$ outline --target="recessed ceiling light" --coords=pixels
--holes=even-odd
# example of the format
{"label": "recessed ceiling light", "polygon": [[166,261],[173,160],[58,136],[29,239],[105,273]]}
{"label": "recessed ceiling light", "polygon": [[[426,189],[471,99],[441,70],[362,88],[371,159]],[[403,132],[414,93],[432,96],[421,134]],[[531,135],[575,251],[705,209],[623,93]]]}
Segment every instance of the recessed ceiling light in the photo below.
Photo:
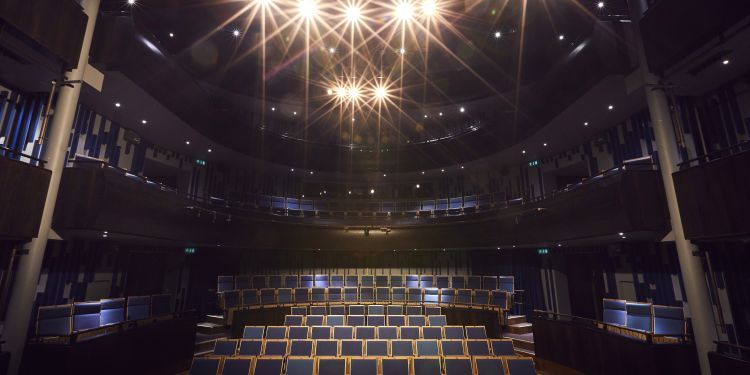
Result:
{"label": "recessed ceiling light", "polygon": [[188,140],[184,143],[186,143],[186,145],[190,145],[190,141]]}
{"label": "recessed ceiling light", "polygon": [[420,173],[423,175],[426,173],[423,171]]}
{"label": "recessed ceiling light", "polygon": [[175,36],[176,35],[172,32],[170,32],[169,35],[170,38],[174,38]]}
{"label": "recessed ceiling light", "polygon": [[145,120],[142,120],[142,124],[145,124],[143,125],[147,124],[147,120],[143,119]]}
{"label": "recessed ceiling light", "polygon": [[276,108],[274,107],[271,108],[272,111],[276,111]]}
{"label": "recessed ceiling light", "polygon": [[464,166],[461,166],[460,169],[464,169]]}
{"label": "recessed ceiling light", "polygon": [[420,184],[416,184],[415,188],[416,187],[418,190],[420,188]]}
{"label": "recessed ceiling light", "polygon": [[597,3],[597,8],[601,9],[604,8],[605,4],[603,1],[601,1]]}
{"label": "recessed ceiling light", "polygon": [[290,171],[293,172],[296,170],[293,168],[291,168]]}
{"label": "recessed ceiling light", "polygon": [[116,108],[120,108],[121,107],[121,103],[117,102],[116,101],[115,106]]}
{"label": "recessed ceiling light", "polygon": [[332,95],[333,94],[333,90],[331,89],[327,89],[327,93],[328,95]]}
{"label": "recessed ceiling light", "polygon": [[526,150],[522,150],[522,154],[526,154]]}
{"label": "recessed ceiling light", "polygon": [[137,2],[134,0],[129,0],[126,2],[130,5],[133,5]]}
{"label": "recessed ceiling light", "polygon": [[543,143],[543,146],[546,147],[547,147],[548,144],[547,143]]}
{"label": "recessed ceiling light", "polygon": [[310,171],[310,175],[313,175],[315,173],[312,171]]}
{"label": "recessed ceiling light", "polygon": [[375,190],[374,189],[370,189],[370,194],[374,194],[375,192]]}
{"label": "recessed ceiling light", "polygon": [[500,31],[496,31],[494,34],[494,37],[497,39],[501,38],[502,34]]}
{"label": "recessed ceiling light", "polygon": [[460,112],[463,113],[465,112],[465,107],[460,107]]}
{"label": "recessed ceiling light", "polygon": [[558,36],[558,40],[563,41],[565,39],[565,35],[561,34]]}
{"label": "recessed ceiling light", "polygon": [[383,177],[386,177],[388,175],[384,174],[383,173]]}
{"label": "recessed ceiling light", "polygon": [[241,34],[241,32],[237,29],[236,29],[232,31],[232,35],[235,37],[239,37]]}
{"label": "recessed ceiling light", "polygon": [[424,118],[428,118],[428,115],[426,114],[425,113]]}
{"label": "recessed ceiling light", "polygon": [[400,54],[404,55],[406,51],[405,48],[400,48],[399,51]]}
{"label": "recessed ceiling light", "polygon": [[208,148],[210,149],[206,150],[210,153],[212,152],[212,149]]}
{"label": "recessed ceiling light", "polygon": [[440,116],[442,117],[443,116],[443,112],[440,112],[439,115]]}
{"label": "recessed ceiling light", "polygon": [[335,53],[336,50],[334,49],[336,48],[330,47],[328,51],[332,54]]}
{"label": "recessed ceiling light", "polygon": [[295,112],[294,110],[293,115],[296,116],[297,114],[296,110]]}
{"label": "recessed ceiling light", "polygon": [[730,62],[730,60],[726,59],[722,61],[723,66],[724,65],[728,65]]}
{"label": "recessed ceiling light", "polygon": [[584,122],[584,126],[588,126],[589,124],[589,122]]}
{"label": "recessed ceiling light", "polygon": [[614,106],[613,105],[609,105],[608,108],[608,110],[613,110],[614,108]]}
{"label": "recessed ceiling light", "polygon": [[441,169],[441,173],[445,172],[445,170],[443,169]]}

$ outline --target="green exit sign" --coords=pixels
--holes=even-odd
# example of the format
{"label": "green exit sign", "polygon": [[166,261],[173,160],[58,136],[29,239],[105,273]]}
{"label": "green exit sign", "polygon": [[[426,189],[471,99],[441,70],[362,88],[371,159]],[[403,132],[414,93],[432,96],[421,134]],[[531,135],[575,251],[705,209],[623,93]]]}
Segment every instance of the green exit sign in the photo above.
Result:
{"label": "green exit sign", "polygon": [[196,164],[203,166],[207,165],[205,160],[197,159],[196,162]]}
{"label": "green exit sign", "polygon": [[528,161],[528,166],[530,167],[534,167],[539,165],[539,161],[530,161],[529,163]]}
{"label": "green exit sign", "polygon": [[190,247],[186,248],[184,250],[185,255],[186,254],[191,255],[196,253],[196,248]]}
{"label": "green exit sign", "polygon": [[541,255],[545,255],[549,254],[549,249],[547,248],[538,248],[537,251],[538,254]]}

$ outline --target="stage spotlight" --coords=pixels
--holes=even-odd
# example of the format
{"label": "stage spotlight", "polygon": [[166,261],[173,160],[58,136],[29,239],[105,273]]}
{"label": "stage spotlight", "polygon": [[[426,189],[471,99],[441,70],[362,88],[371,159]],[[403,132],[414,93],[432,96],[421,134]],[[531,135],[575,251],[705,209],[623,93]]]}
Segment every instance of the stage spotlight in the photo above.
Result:
{"label": "stage spotlight", "polygon": [[425,0],[422,5],[422,11],[425,16],[432,16],[436,14],[438,9],[437,10],[437,5],[436,0]]}
{"label": "stage spotlight", "polygon": [[333,94],[333,90],[332,89],[328,89],[327,92],[328,95],[332,95]]}
{"label": "stage spotlight", "polygon": [[317,7],[316,3],[312,0],[302,0],[299,4],[298,8],[301,15],[305,18],[312,18],[316,15]]}
{"label": "stage spotlight", "polygon": [[350,87],[348,90],[347,95],[349,99],[355,100],[359,97],[360,93],[358,88],[356,87]]}
{"label": "stage spotlight", "polygon": [[129,0],[127,1],[128,5],[135,5],[136,1],[134,0]]}
{"label": "stage spotlight", "polygon": [[387,92],[385,88],[383,87],[377,87],[375,90],[375,94],[376,98],[381,100],[385,98],[387,96]]}
{"label": "stage spotlight", "polygon": [[336,96],[340,99],[342,99],[346,97],[347,93],[346,89],[342,87],[338,87],[337,89],[336,87]]}
{"label": "stage spotlight", "polygon": [[605,3],[602,1],[597,3],[597,8],[602,9],[605,7]]}
{"label": "stage spotlight", "polygon": [[413,14],[413,7],[411,3],[407,2],[400,2],[396,8],[396,17],[400,20],[405,22],[411,19]]}
{"label": "stage spotlight", "polygon": [[400,48],[399,51],[400,54],[403,55],[404,55],[406,51],[405,48]]}
{"label": "stage spotlight", "polygon": [[237,29],[236,29],[232,31],[232,35],[235,37],[239,37],[241,34],[241,32]]}
{"label": "stage spotlight", "polygon": [[346,17],[348,21],[352,23],[356,23],[360,20],[361,16],[361,12],[359,7],[355,6],[350,6],[346,11]]}

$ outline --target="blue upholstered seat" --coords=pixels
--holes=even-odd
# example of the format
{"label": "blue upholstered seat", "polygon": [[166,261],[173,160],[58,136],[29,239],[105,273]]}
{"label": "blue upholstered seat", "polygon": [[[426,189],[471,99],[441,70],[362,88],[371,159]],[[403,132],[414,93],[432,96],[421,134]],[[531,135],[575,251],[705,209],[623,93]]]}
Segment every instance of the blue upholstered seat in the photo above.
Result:
{"label": "blue upholstered seat", "polygon": [[[299,315],[304,316],[308,315],[306,306],[293,306],[295,307],[291,307],[290,315]],[[322,307],[320,306],[315,306],[318,307]],[[317,314],[312,314],[315,315]]]}
{"label": "blue upholstered seat", "polygon": [[651,304],[648,303],[626,302],[627,320],[627,327],[631,329],[646,332],[652,332],[652,323]]}
{"label": "blue upholstered seat", "polygon": [[439,275],[435,277],[435,284],[434,286],[441,289],[446,288],[450,288],[451,286],[450,281],[450,277],[448,276],[443,275]]}
{"label": "blue upholstered seat", "polygon": [[428,356],[439,356],[438,340],[429,340],[421,339],[416,341],[416,354],[421,357]]}
{"label": "blue upholstered seat", "polygon": [[390,315],[387,317],[387,321],[388,325],[393,326],[403,326],[407,325],[406,322],[406,316],[402,315]]}
{"label": "blue upholstered seat", "polygon": [[422,327],[422,337],[425,339],[434,339],[439,340],[443,338],[442,335],[442,328],[440,327]]}
{"label": "blue upholstered seat", "polygon": [[222,340],[217,340],[214,345],[213,354],[220,356],[234,356],[236,352],[238,344],[238,340],[229,340],[226,339]]}
{"label": "blue upholstered seat", "polygon": [[352,358],[350,361],[350,374],[357,375],[378,375],[378,363],[376,358]]}
{"label": "blue upholstered seat", "polygon": [[447,339],[452,339],[461,340],[465,339],[464,328],[463,326],[447,326],[443,327],[444,334],[444,338]]}
{"label": "blue upholstered seat", "polygon": [[462,289],[466,287],[466,277],[464,276],[451,276],[451,285],[450,287],[454,289]]}
{"label": "blue upholstered seat", "polygon": [[300,275],[300,287],[305,288],[311,288],[315,286],[315,277],[312,275]]}
{"label": "blue upholstered seat", "polygon": [[388,341],[381,339],[379,340],[366,340],[365,348],[366,352],[365,355],[370,357],[375,356],[379,357],[382,356],[388,356]]}
{"label": "blue upholstered seat", "polygon": [[505,373],[503,364],[503,360],[499,358],[476,358],[475,363],[476,375],[496,375]]}
{"label": "blue upholstered seat", "polygon": [[349,339],[353,339],[354,337],[354,327],[348,326],[336,326],[334,327],[333,328],[333,338],[338,340]]}
{"label": "blue upholstered seat", "polygon": [[125,321],[125,298],[117,298],[113,299],[105,299],[101,300],[101,305],[100,320],[99,325],[102,326],[121,323]]}
{"label": "blue upholstered seat", "polygon": [[386,324],[386,317],[383,315],[371,315],[367,316],[367,325],[370,326],[385,326]]}
{"label": "blue upholstered seat", "polygon": [[261,305],[272,305],[277,303],[276,294],[276,289],[273,289],[268,288],[264,289],[260,289],[260,301]]}
{"label": "blue upholstered seat", "polygon": [[291,326],[288,330],[288,338],[291,339],[301,340],[310,338],[309,337],[310,331],[310,327],[306,326]]}
{"label": "blue upholstered seat", "polygon": [[446,316],[444,315],[428,315],[428,322],[429,326],[433,326],[438,327],[446,326],[447,324]]}
{"label": "blue upholstered seat", "polygon": [[242,306],[256,306],[260,304],[259,299],[259,294],[258,290],[254,289],[246,289],[242,290],[241,294]]}
{"label": "blue upholstered seat", "polygon": [[315,347],[315,356],[331,356],[335,357],[339,355],[339,340],[317,340]]}
{"label": "blue upholstered seat", "polygon": [[324,339],[330,339],[332,336],[332,327],[328,326],[313,326],[311,329],[311,339],[317,340]]}
{"label": "blue upholstered seat", "polygon": [[325,324],[325,316],[323,315],[308,315],[305,321],[305,325],[310,326],[321,326]]}
{"label": "blue upholstered seat", "polygon": [[330,326],[336,327],[345,325],[345,316],[343,315],[328,315],[326,318],[326,324]]}
{"label": "blue upholstered seat", "polygon": [[372,326],[361,326],[355,328],[355,337],[362,340],[375,339],[376,337],[376,327]]}
{"label": "blue upholstered seat", "polygon": [[266,329],[266,334],[265,338],[272,340],[279,340],[287,338],[287,326],[268,326]]}
{"label": "blue upholstered seat", "polygon": [[404,309],[403,305],[387,305],[386,307],[386,311],[387,315],[403,315],[404,313]]}
{"label": "blue upholstered seat", "polygon": [[127,320],[134,321],[149,318],[150,316],[150,298],[147,296],[132,296],[127,298]]}
{"label": "blue upholstered seat", "polygon": [[464,346],[464,340],[441,340],[440,343],[441,347],[442,355],[447,357],[450,356],[466,356],[466,350]]}
{"label": "blue upholstered seat", "polygon": [[374,277],[373,275],[364,275],[360,277],[360,286],[369,288],[375,286],[375,282]]}
{"label": "blue upholstered seat", "polygon": [[415,340],[420,338],[420,327],[406,326],[404,326],[399,329],[401,339]]}
{"label": "blue upholstered seat", "polygon": [[442,315],[442,308],[439,306],[429,305],[424,307],[425,314],[423,314],[427,316],[434,315]]}
{"label": "blue upholstered seat", "polygon": [[391,343],[391,355],[395,357],[405,356],[408,357],[414,356],[413,344],[413,340],[392,340]]}
{"label": "blue upholstered seat", "polygon": [[381,358],[381,365],[382,375],[410,375],[410,359],[406,358]]}
{"label": "blue upholstered seat", "polygon": [[377,327],[378,339],[383,340],[394,340],[399,338],[399,328],[394,326],[385,326],[381,327]]}
{"label": "blue upholstered seat", "polygon": [[536,371],[533,360],[529,358],[525,358],[521,359],[507,359],[508,375],[535,375]]}
{"label": "blue upholstered seat", "polygon": [[248,358],[228,358],[225,359],[222,371],[222,375],[248,375],[252,367],[252,359]]}
{"label": "blue upholstered seat", "polygon": [[408,315],[407,318],[407,325],[412,326],[416,326],[421,327],[426,325],[426,319],[424,315]]}
{"label": "blue upholstered seat", "polygon": [[619,326],[623,327],[627,325],[626,300],[603,299],[603,319],[604,323],[612,325]]}
{"label": "blue upholstered seat", "polygon": [[292,356],[306,356],[308,357],[313,355],[313,340],[291,340],[290,350],[289,355]]}
{"label": "blue upholstered seat", "polygon": [[318,364],[317,375],[345,375],[346,371],[346,359],[342,358],[320,358],[317,362]]}
{"label": "blue upholstered seat", "polygon": [[686,327],[685,322],[684,312],[682,307],[674,307],[655,305],[653,306],[654,326],[654,334],[661,335],[666,335],[681,336],[685,334]]}
{"label": "blue upholstered seat", "polygon": [[287,361],[286,375],[314,375],[314,358],[289,358]]}
{"label": "blue upholstered seat", "polygon": [[366,317],[363,315],[349,315],[347,318],[347,324],[355,327],[362,326],[366,325]]}
{"label": "blue upholstered seat", "polygon": [[514,348],[512,340],[506,339],[496,339],[490,341],[491,346],[493,355],[498,356],[514,356],[515,354]]}
{"label": "blue upholstered seat", "polygon": [[262,353],[263,341],[260,339],[244,340],[244,339],[240,341],[238,352],[238,355],[243,356],[258,356]]}
{"label": "blue upholstered seat", "polygon": [[435,358],[413,358],[414,375],[442,375],[441,363],[439,357]]}
{"label": "blue upholstered seat", "polygon": [[327,275],[315,275],[314,278],[314,286],[317,287],[322,288],[326,288],[330,286],[329,276]]}
{"label": "blue upholstered seat", "polygon": [[305,316],[299,315],[286,315],[284,321],[284,325],[287,326],[302,326],[305,319]]}
{"label": "blue upholstered seat", "polygon": [[385,315],[385,307],[382,305],[370,305],[368,306],[367,307],[367,314],[370,315]]}
{"label": "blue upholstered seat", "polygon": [[256,361],[254,375],[281,375],[284,362],[283,358],[258,358]]}
{"label": "blue upholstered seat", "polygon": [[364,352],[363,346],[365,341],[356,339],[350,339],[346,340],[341,340],[341,351],[340,356],[350,356],[361,357]]}
{"label": "blue upholstered seat", "polygon": [[342,305],[331,305],[330,307],[329,305],[330,314],[333,315],[346,315],[346,306]]}
{"label": "blue upholstered seat", "polygon": [[327,315],[328,313],[326,307],[327,306],[310,306],[310,310],[309,315]]}
{"label": "blue upholstered seat", "polygon": [[249,289],[253,288],[250,277],[246,275],[237,275],[234,279],[234,289],[238,290]]}
{"label": "blue upholstered seat", "polygon": [[481,276],[467,276],[466,279],[466,288],[469,289],[474,290],[481,289]]}
{"label": "blue upholstered seat", "polygon": [[466,340],[466,346],[468,355],[473,356],[489,356],[490,354],[489,348],[487,340]]}
{"label": "blue upholstered seat", "polygon": [[406,308],[406,315],[423,315],[422,305],[407,305]]}
{"label": "blue upholstered seat", "polygon": [[268,356],[286,356],[288,349],[288,342],[285,340],[266,340],[264,348],[263,355]]}
{"label": "blue upholstered seat", "polygon": [[378,287],[388,287],[389,285],[389,276],[385,275],[376,275],[375,278],[375,286]]}
{"label": "blue upholstered seat", "polygon": [[484,326],[466,326],[465,328],[466,334],[466,338],[469,339],[477,339],[486,340],[487,336],[486,331]]}
{"label": "blue upholstered seat", "polygon": [[473,375],[472,363],[470,358],[446,358],[444,361],[444,365],[445,375]]}
{"label": "blue upholstered seat", "polygon": [[363,305],[350,305],[349,308],[349,315],[365,315],[366,311],[366,307]]}
{"label": "blue upholstered seat", "polygon": [[277,293],[277,300],[278,304],[285,305],[291,305],[294,301],[293,293],[293,289],[287,288],[278,288],[280,289],[276,289]]}
{"label": "blue upholstered seat", "polygon": [[375,292],[376,294],[375,298],[376,302],[379,302],[386,303],[391,301],[390,291],[390,287],[377,287]]}
{"label": "blue upholstered seat", "polygon": [[219,367],[221,362],[219,358],[208,358],[198,357],[193,359],[190,370],[189,375],[217,375]]}
{"label": "blue upholstered seat", "polygon": [[243,339],[262,340],[264,337],[265,326],[245,326],[243,330]]}

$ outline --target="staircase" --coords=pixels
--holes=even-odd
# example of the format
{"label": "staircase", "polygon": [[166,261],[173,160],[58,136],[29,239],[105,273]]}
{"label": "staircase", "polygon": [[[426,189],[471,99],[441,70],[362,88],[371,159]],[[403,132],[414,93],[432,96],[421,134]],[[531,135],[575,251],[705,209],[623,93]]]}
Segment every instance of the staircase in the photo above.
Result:
{"label": "staircase", "polygon": [[225,323],[225,319],[223,315],[206,315],[206,319],[196,325],[196,339],[194,353],[196,356],[209,354],[213,351],[215,340],[228,337],[229,333]]}
{"label": "staircase", "polygon": [[522,315],[511,315],[507,317],[507,324],[504,328],[504,332],[503,337],[512,339],[516,351],[520,355],[534,356],[533,324],[526,321],[526,317]]}

